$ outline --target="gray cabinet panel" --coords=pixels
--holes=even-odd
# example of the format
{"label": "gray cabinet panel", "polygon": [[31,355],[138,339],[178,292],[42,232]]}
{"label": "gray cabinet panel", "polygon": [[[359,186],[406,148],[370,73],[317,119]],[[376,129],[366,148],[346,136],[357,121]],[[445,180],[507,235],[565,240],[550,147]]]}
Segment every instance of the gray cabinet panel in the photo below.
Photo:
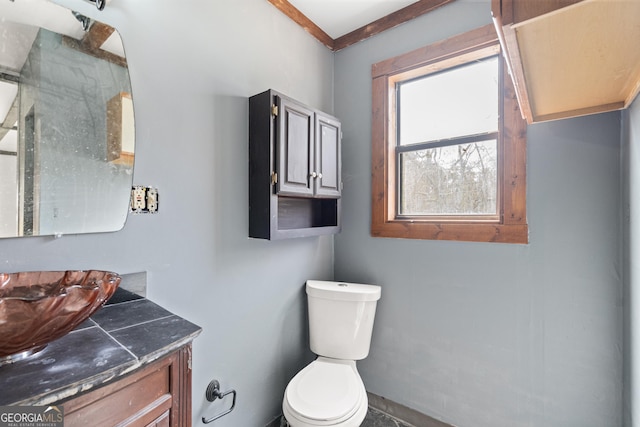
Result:
{"label": "gray cabinet panel", "polygon": [[314,162],[314,111],[290,100],[276,96],[278,111],[277,141],[278,163],[275,168],[279,176],[277,184],[277,192],[282,195],[292,195],[313,196],[313,188],[311,184],[310,169]]}
{"label": "gray cabinet panel", "polygon": [[315,167],[316,177],[314,181],[316,196],[323,197],[341,197],[341,127],[340,122],[336,119],[323,113],[316,112],[315,119],[316,145]]}

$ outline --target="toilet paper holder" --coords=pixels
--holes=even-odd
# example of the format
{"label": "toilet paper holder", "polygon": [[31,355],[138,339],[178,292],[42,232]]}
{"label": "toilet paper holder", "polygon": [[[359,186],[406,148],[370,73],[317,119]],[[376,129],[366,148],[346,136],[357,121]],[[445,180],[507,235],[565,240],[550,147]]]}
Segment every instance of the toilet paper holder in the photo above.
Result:
{"label": "toilet paper holder", "polygon": [[206,390],[205,394],[206,398],[209,402],[213,402],[217,399],[222,399],[231,393],[233,395],[231,407],[227,410],[213,417],[209,418],[202,417],[202,422],[206,424],[210,423],[232,412],[235,407],[236,401],[236,392],[234,389],[228,390],[224,392],[220,392],[220,385],[219,381],[214,379],[209,384]]}

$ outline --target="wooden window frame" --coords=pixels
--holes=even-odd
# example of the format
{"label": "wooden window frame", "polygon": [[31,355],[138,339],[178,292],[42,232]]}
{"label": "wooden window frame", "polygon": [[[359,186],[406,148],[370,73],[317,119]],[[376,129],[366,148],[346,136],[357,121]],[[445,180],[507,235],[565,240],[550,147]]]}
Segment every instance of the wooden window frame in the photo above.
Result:
{"label": "wooden window frame", "polygon": [[500,78],[501,82],[500,113],[498,132],[498,217],[442,216],[432,218],[423,216],[402,217],[397,215],[396,192],[397,186],[395,152],[395,83],[404,80],[451,67],[500,53],[499,41],[494,26],[488,25],[372,65],[372,194],[371,235],[377,237],[410,238],[414,239],[512,243],[528,243],[528,229],[526,213],[526,121],[522,118],[512,82],[507,73],[503,58],[501,62]]}

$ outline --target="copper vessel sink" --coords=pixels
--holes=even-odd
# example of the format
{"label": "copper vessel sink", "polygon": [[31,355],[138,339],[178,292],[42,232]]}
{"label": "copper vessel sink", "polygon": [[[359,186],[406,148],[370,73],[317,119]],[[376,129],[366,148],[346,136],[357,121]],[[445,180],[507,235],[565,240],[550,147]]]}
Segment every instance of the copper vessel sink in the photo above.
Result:
{"label": "copper vessel sink", "polygon": [[65,335],[85,320],[101,307],[114,293],[122,278],[116,273],[104,271],[88,270],[86,271],[48,271],[9,273],[0,273],[0,365],[13,362],[41,350],[48,343]]}

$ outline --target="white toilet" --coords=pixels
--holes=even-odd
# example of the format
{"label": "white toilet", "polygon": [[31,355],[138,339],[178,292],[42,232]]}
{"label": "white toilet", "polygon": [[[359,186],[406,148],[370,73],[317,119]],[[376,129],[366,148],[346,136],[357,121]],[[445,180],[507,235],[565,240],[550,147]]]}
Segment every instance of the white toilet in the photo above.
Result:
{"label": "white toilet", "polygon": [[368,357],[377,301],[381,294],[381,287],[374,285],[310,280],[305,284],[308,301],[310,341],[311,350],[318,355],[317,359],[301,370],[289,383],[285,391],[283,402],[283,414],[291,427],[303,427],[330,426],[337,427],[359,427],[367,413],[368,401],[364,385],[356,367],[356,361]]}

